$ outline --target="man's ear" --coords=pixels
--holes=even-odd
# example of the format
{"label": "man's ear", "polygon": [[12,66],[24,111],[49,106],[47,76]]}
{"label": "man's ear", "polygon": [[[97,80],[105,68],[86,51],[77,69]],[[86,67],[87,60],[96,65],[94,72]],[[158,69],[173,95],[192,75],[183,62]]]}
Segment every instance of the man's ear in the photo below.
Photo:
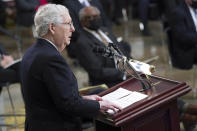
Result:
{"label": "man's ear", "polygon": [[53,35],[55,32],[56,27],[54,23],[50,23],[52,24],[49,24],[49,30]]}

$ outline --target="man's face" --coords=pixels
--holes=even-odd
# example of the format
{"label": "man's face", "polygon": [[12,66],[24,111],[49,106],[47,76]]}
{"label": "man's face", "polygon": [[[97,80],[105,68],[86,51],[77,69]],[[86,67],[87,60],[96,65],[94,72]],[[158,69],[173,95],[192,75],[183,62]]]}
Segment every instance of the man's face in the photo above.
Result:
{"label": "man's face", "polygon": [[75,30],[72,23],[72,20],[69,14],[67,13],[62,16],[63,18],[63,22],[58,25],[55,25],[54,38],[54,43],[57,47],[60,52],[68,45],[70,44],[71,36],[72,36],[72,32],[76,31]]}
{"label": "man's face", "polygon": [[85,19],[87,24],[85,26],[90,29],[95,30],[97,30],[102,24],[102,22],[100,18],[100,13],[95,8],[91,8],[86,12],[86,16]]}

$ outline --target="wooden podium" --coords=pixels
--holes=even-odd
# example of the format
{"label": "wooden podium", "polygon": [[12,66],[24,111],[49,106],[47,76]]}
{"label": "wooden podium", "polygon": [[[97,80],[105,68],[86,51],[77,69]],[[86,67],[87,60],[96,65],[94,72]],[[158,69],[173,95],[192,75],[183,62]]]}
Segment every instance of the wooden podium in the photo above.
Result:
{"label": "wooden podium", "polygon": [[[179,120],[177,105],[177,98],[189,92],[192,89],[184,82],[179,82],[156,76],[150,76],[150,80],[151,80],[153,85],[152,89],[146,90],[148,91],[140,92],[148,95],[148,97],[140,101],[135,103],[119,112],[111,116],[104,114],[100,113],[98,118],[95,121],[95,127],[96,131],[180,131]],[[101,96],[105,95],[115,90],[120,87],[127,89],[131,91],[138,91],[142,88],[140,82],[136,79],[132,78],[119,84],[99,94]],[[145,78],[145,75],[141,75],[142,78]]]}

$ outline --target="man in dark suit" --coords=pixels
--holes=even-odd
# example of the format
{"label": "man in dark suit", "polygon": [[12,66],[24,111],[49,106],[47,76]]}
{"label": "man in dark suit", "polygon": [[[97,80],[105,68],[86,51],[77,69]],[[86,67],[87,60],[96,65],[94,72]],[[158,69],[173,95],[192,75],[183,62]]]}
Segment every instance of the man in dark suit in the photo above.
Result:
{"label": "man in dark suit", "polygon": [[[76,29],[77,32],[80,28],[81,27],[79,19],[79,13],[80,9],[82,9],[83,8],[92,5],[90,6],[94,6],[96,7],[100,10],[101,14],[102,26],[104,26],[108,28],[111,28],[111,23],[108,18],[107,18],[105,14],[102,6],[99,0],[64,0],[63,2],[63,6],[64,4],[69,10],[71,17],[73,21],[73,23]],[[83,1],[87,1],[85,2],[83,2]],[[80,1],[81,1],[82,1],[81,3]]]}
{"label": "man in dark suit", "polygon": [[[85,68],[89,75],[89,80],[90,84],[95,85],[106,83],[109,87],[111,87],[121,82],[125,79],[125,75],[121,72],[115,68],[115,63],[113,59],[106,58],[102,56],[99,54],[95,54],[92,50],[96,47],[101,47],[105,48],[109,42],[112,43],[118,43],[113,35],[107,28],[101,27],[100,16],[100,12],[96,7],[90,6],[84,8],[80,10],[79,17],[83,29],[76,44],[72,46],[74,46],[74,52],[76,56],[76,57],[79,61],[80,65]],[[129,46],[128,49],[130,48]]]}
{"label": "man in dark suit", "polygon": [[[197,1],[191,0],[185,0],[176,8],[171,12],[171,16],[169,20],[171,29],[171,34],[169,34],[171,38],[171,42],[169,48],[170,48],[170,52],[172,64],[174,67],[182,69],[191,69],[194,63],[195,65],[197,61],[197,23],[194,21],[197,21],[197,18],[195,18],[195,10],[197,10]],[[197,107],[196,105],[189,104],[185,102],[181,99],[179,99],[178,104],[179,110],[181,114],[180,119],[183,123],[185,130],[192,130],[195,128],[197,117],[196,109]]]}
{"label": "man in dark suit", "polygon": [[191,69],[193,65],[197,63],[197,22],[196,24],[197,18],[195,12],[197,9],[196,5],[196,1],[192,1],[190,5],[187,1],[189,0],[185,0],[181,5],[173,10],[171,16],[172,16],[170,19],[170,24],[172,32],[172,43],[170,46],[171,54],[171,58],[173,66],[182,69]]}
{"label": "man in dark suit", "polygon": [[79,20],[79,10],[83,8],[84,7],[90,6],[91,5],[96,7],[101,11],[101,15],[102,25],[106,27],[111,29],[111,23],[109,19],[105,14],[102,5],[99,0],[65,0],[63,1],[63,5],[64,5],[68,8],[76,30],[73,34],[72,37],[71,41],[72,45],[71,43],[67,48],[68,53],[70,57],[75,58],[75,55],[73,53],[74,48],[73,46],[76,42],[80,33],[81,27]]}
{"label": "man in dark suit", "polygon": [[67,8],[61,5],[48,4],[39,8],[36,14],[34,19],[35,23],[35,33],[38,38],[34,44],[27,50],[23,58],[21,65],[21,71],[22,91],[25,103],[26,115],[25,131],[81,131],[80,117],[88,117],[92,118],[97,116],[99,110],[104,111],[110,109],[114,110],[118,107],[106,101],[102,100],[102,98],[96,95],[86,96],[80,97],[78,91],[77,81],[73,73],[68,65],[60,53],[68,45],[69,45],[72,34],[74,31],[72,20],[68,12]]}
{"label": "man in dark suit", "polygon": [[8,67],[6,66],[13,64],[14,60],[12,56],[8,55],[7,54],[2,46],[0,44],[0,92],[1,94],[2,86],[3,86],[7,83],[11,83],[20,82],[19,78],[20,64],[21,63],[16,64],[16,65],[9,68],[4,69],[6,68],[4,67]]}

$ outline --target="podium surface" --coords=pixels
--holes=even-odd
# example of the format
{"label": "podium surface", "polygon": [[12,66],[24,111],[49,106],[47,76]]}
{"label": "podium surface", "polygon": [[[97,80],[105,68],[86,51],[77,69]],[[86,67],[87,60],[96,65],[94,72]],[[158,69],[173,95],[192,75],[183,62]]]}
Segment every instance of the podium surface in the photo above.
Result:
{"label": "podium surface", "polygon": [[[98,118],[95,121],[95,125],[96,131],[103,131],[107,130],[120,131],[180,131],[179,123],[179,119],[177,105],[177,98],[189,92],[192,89],[184,82],[175,81],[160,77],[156,76],[150,76],[150,80],[152,84],[152,88],[141,93],[148,95],[148,97],[129,106],[125,108],[121,111],[113,115],[109,115],[100,113]],[[136,78],[132,78],[119,84],[99,94],[101,97],[121,87],[131,91],[139,91],[142,87],[139,80],[135,79]],[[141,75],[142,78],[145,78],[145,75]]]}

